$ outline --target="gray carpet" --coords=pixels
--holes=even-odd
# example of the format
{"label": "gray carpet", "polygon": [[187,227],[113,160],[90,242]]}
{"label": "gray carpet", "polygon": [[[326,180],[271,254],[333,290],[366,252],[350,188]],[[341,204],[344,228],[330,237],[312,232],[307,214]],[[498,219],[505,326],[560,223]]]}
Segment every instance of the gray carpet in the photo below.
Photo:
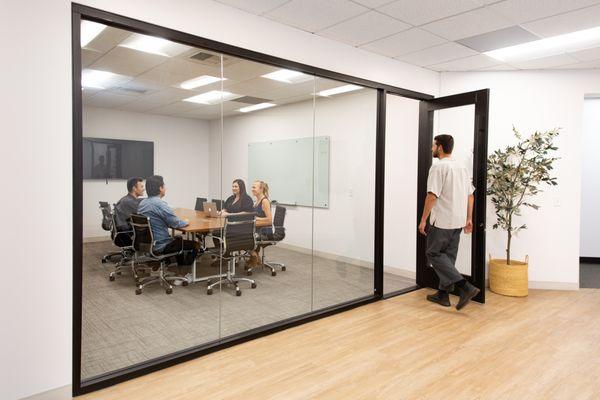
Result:
{"label": "gray carpet", "polygon": [[580,288],[600,288],[600,264],[580,264]]}
{"label": "gray carpet", "polygon": [[[313,258],[309,255],[276,247],[268,248],[268,259],[286,263],[287,270],[272,277],[269,271],[258,268],[253,275],[258,287],[252,290],[247,283],[241,283],[242,296],[236,297],[233,289],[224,286],[209,297],[206,293],[206,283],[201,282],[185,287],[175,287],[172,295],[166,295],[164,289],[158,285],[148,286],[141,295],[135,295],[131,276],[120,276],[112,283],[107,279],[109,265],[100,263],[102,255],[112,250],[111,242],[85,243],[83,251],[83,320],[82,343],[82,379],[87,379],[161,356],[284,319],[371,294],[373,286],[373,270],[358,266],[322,258]],[[415,281],[386,273],[386,289],[397,290],[413,285]],[[219,271],[213,267],[202,263],[201,268]]]}

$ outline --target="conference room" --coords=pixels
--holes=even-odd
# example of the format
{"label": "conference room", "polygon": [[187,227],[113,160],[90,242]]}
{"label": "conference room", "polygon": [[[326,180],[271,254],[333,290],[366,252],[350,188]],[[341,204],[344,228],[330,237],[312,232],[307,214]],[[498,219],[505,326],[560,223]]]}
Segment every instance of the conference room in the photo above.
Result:
{"label": "conference room", "polygon": [[[377,90],[232,56],[85,20],[81,23],[82,136],[81,140],[82,202],[82,293],[81,382],[93,382],[171,354],[211,344],[259,328],[373,295],[374,286],[375,151],[377,112]],[[414,224],[417,206],[399,210],[395,199],[389,198],[391,214],[400,212],[406,222],[385,229],[403,230],[410,243],[390,246],[395,253],[386,257],[385,292],[400,291],[414,285]],[[394,154],[411,154],[406,161],[390,160],[390,178],[408,188],[416,182],[416,145],[390,142]],[[389,127],[407,131],[416,142],[418,101],[390,96],[390,106],[398,109],[388,120]],[[157,250],[155,238],[160,228],[151,210],[157,203],[180,221],[166,220],[169,237],[182,245],[169,253]],[[132,194],[139,210],[122,218],[119,201],[128,194],[131,177],[139,193]],[[160,191],[148,178],[162,176]]]}

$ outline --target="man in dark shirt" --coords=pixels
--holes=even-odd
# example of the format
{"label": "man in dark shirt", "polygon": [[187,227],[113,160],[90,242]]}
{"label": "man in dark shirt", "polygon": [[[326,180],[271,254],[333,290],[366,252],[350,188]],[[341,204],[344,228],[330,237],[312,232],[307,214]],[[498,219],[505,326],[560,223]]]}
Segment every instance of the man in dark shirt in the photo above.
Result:
{"label": "man in dark shirt", "polygon": [[131,216],[131,214],[138,212],[138,206],[141,200],[141,197],[144,193],[144,188],[143,179],[139,177],[134,177],[127,180],[127,186],[128,194],[121,198],[115,206],[115,216],[118,230],[130,230],[128,220]]}

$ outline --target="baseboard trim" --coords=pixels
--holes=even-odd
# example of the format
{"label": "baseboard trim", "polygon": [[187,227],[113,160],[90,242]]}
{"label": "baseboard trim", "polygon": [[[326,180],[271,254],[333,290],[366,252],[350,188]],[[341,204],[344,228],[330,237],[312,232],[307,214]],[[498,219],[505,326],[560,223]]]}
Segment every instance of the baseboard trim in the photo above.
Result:
{"label": "baseboard trim", "polygon": [[92,236],[88,237],[84,237],[82,241],[84,243],[91,243],[98,242],[111,241],[110,236]]}
{"label": "baseboard trim", "polygon": [[593,264],[600,264],[600,257],[580,257],[580,263]]}
{"label": "baseboard trim", "polygon": [[61,387],[40,393],[21,399],[22,400],[63,400],[72,399],[72,385],[67,385]]}
{"label": "baseboard trim", "polygon": [[[321,251],[313,250],[299,246],[281,242],[276,245],[281,248],[309,255],[313,254],[318,257],[330,260],[372,269],[374,268],[373,263],[336,254]],[[406,269],[385,265],[384,270],[385,272],[411,279],[416,279],[416,272]]]}
{"label": "baseboard trim", "polygon": [[532,289],[556,290],[579,290],[579,282],[561,282],[539,281],[529,281],[529,288]]}

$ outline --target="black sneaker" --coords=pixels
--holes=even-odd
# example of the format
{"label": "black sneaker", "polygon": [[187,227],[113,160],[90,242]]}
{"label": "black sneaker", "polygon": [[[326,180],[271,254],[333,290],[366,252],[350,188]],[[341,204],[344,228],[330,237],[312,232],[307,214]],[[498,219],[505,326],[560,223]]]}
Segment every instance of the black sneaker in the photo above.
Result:
{"label": "black sneaker", "polygon": [[441,305],[446,307],[450,307],[451,305],[448,292],[439,290],[434,294],[427,295],[427,300]]}
{"label": "black sneaker", "polygon": [[461,310],[471,299],[477,295],[480,291],[479,289],[468,282],[463,285],[458,287],[457,289],[459,293],[460,297],[459,301],[456,306],[456,310]]}

